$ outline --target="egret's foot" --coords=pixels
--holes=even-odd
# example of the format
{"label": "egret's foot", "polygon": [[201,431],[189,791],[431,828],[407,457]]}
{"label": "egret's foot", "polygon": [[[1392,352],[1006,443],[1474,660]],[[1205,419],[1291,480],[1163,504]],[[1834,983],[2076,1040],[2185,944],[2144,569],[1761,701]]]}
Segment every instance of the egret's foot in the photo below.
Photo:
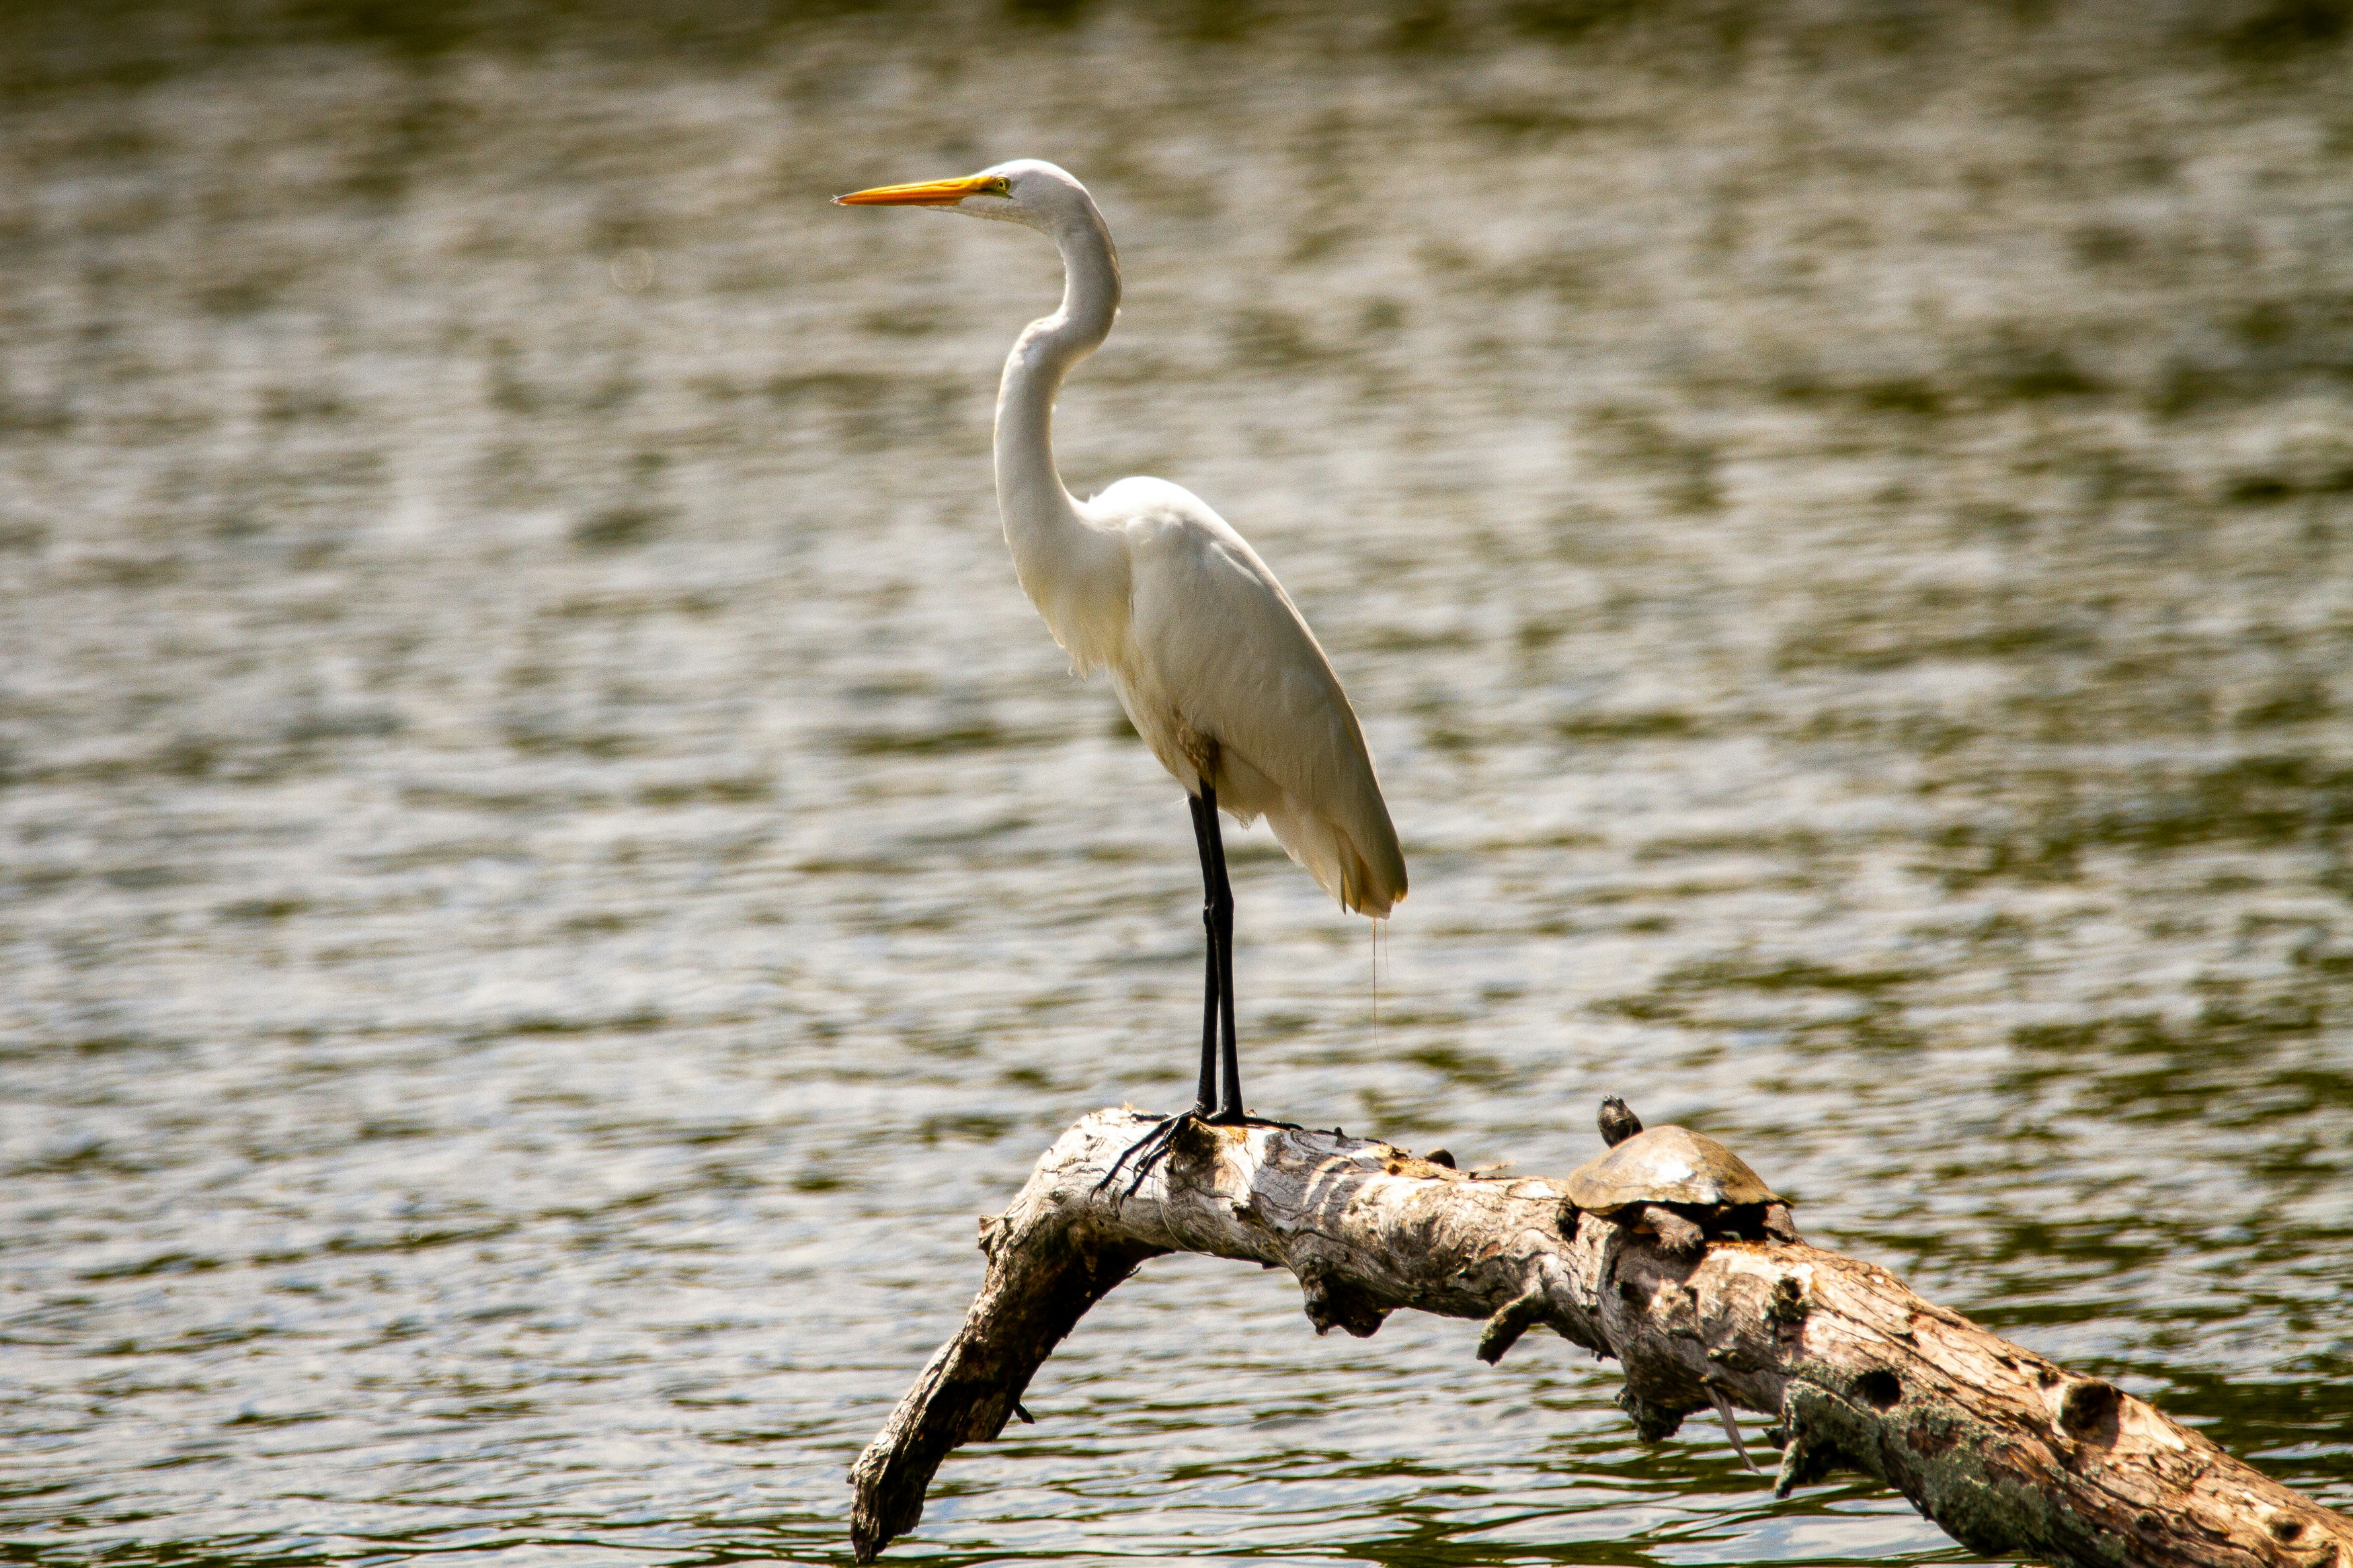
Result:
{"label": "egret's foot", "polygon": [[1092,1191],[1098,1194],[1113,1184],[1131,1160],[1135,1162],[1131,1180],[1118,1196],[1123,1200],[1133,1195],[1155,1166],[1166,1157],[1176,1133],[1187,1121],[1205,1121],[1198,1108],[1179,1114],[1156,1119],[1154,1128],[1120,1154]]}
{"label": "egret's foot", "polygon": [[1298,1124],[1268,1118],[1240,1110],[1222,1110],[1202,1118],[1211,1126],[1250,1126],[1267,1127],[1303,1131],[1306,1130]]}
{"label": "egret's foot", "polygon": [[1176,1115],[1155,1119],[1155,1126],[1119,1156],[1092,1191],[1098,1194],[1113,1184],[1134,1161],[1126,1185],[1120,1193],[1121,1200],[1133,1195],[1154,1169],[1167,1158],[1178,1132],[1188,1121],[1209,1126],[1257,1126],[1304,1131],[1298,1124],[1261,1117],[1243,1111],[1204,1112],[1198,1108]]}

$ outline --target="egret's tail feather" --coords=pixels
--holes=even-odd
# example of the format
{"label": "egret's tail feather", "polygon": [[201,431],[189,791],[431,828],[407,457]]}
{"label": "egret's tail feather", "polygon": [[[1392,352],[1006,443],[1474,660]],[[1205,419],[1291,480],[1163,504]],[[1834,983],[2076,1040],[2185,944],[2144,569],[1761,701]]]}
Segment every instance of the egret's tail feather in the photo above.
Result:
{"label": "egret's tail feather", "polygon": [[1295,809],[1288,803],[1266,812],[1268,823],[1287,850],[1345,910],[1376,919],[1385,918],[1407,893],[1407,876],[1402,856],[1384,815],[1370,856],[1338,825],[1319,815]]}

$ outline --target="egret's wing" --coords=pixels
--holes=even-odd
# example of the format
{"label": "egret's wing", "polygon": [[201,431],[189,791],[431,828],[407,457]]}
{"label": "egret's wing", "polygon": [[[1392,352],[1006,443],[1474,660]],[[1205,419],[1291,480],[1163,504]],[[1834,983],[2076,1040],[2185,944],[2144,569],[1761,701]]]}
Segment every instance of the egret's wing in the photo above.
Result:
{"label": "egret's wing", "polygon": [[1404,860],[1356,718],[1320,646],[1273,574],[1242,538],[1201,501],[1171,485],[1143,488],[1128,480],[1103,499],[1131,503],[1132,636],[1144,685],[1173,707],[1182,723],[1218,744],[1219,800],[1246,820],[1263,814],[1285,846],[1345,908],[1380,916],[1407,890]]}

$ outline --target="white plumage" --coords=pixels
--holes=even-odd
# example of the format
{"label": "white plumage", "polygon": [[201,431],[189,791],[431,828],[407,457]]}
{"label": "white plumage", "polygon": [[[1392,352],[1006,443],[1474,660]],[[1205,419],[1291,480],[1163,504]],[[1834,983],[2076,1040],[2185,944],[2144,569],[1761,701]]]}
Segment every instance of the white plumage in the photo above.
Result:
{"label": "white plumage", "polygon": [[[963,179],[880,188],[837,199],[849,205],[923,205],[1020,224],[1053,237],[1065,267],[1061,308],[1026,328],[1007,359],[997,405],[995,452],[999,506],[1019,582],[1080,671],[1107,670],[1137,733],[1187,794],[1247,823],[1264,817],[1286,849],[1347,910],[1383,918],[1408,890],[1404,858],[1354,711],[1321,647],[1271,570],[1240,534],[1190,491],[1155,478],[1126,478],[1083,504],[1068,494],[1055,468],[1050,443],[1052,402],[1069,371],[1108,336],[1121,299],[1117,255],[1094,201],[1076,180],[1054,165],[1024,159]],[[1196,810],[1211,907],[1210,990],[1205,1030],[1202,1110],[1209,1110],[1209,1025],[1223,1007],[1229,1089],[1219,1119],[1241,1114],[1232,1064],[1230,909],[1214,812]],[[1216,909],[1226,899],[1222,940]]]}
{"label": "white plumage", "polygon": [[1379,919],[1408,888],[1402,853],[1354,711],[1321,647],[1274,575],[1243,538],[1196,496],[1164,480],[1124,479],[1081,509],[1082,516],[1124,540],[1131,570],[1127,628],[1107,662],[1120,699],[1146,745],[1176,779],[1196,794],[1206,760],[1220,807],[1245,824],[1263,816],[1285,847],[1344,908]]}

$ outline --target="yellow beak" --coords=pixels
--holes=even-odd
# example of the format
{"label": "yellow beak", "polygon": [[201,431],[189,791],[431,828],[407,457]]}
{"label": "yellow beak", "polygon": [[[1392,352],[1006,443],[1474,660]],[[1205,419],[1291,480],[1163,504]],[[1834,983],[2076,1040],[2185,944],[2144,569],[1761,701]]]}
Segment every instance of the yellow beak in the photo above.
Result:
{"label": "yellow beak", "polygon": [[1005,195],[1009,188],[1006,180],[998,176],[976,175],[967,177],[871,188],[833,198],[836,205],[872,205],[936,206],[954,205],[965,198],[977,195]]}

